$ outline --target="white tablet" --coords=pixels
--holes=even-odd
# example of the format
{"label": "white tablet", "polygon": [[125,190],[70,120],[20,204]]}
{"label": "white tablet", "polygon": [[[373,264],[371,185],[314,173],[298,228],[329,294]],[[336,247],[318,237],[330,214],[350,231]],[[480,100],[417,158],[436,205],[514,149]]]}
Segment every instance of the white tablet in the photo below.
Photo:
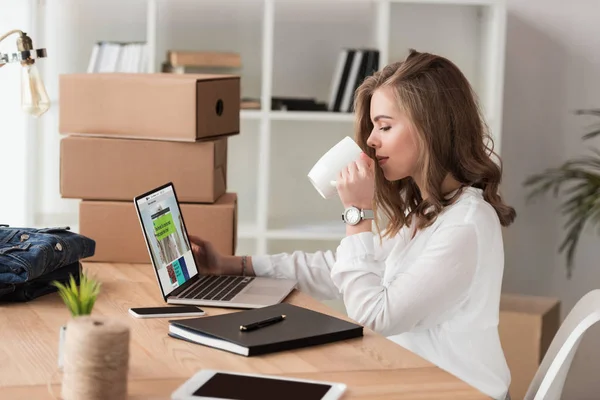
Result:
{"label": "white tablet", "polygon": [[243,373],[228,371],[210,370],[206,369],[198,372],[172,393],[171,400],[279,400],[283,399],[290,400],[339,400],[346,389],[346,385],[341,383],[302,379],[270,375]]}

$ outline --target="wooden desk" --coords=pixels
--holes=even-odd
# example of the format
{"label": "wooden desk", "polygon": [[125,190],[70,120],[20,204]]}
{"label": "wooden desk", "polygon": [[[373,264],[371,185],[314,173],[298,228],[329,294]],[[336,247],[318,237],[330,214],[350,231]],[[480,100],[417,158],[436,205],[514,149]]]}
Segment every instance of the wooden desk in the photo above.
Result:
{"label": "wooden desk", "polygon": [[[385,338],[365,328],[364,337],[325,345],[249,358],[167,337],[169,319],[136,319],[127,314],[130,307],[164,305],[151,265],[104,264],[86,263],[83,268],[102,282],[102,291],[93,310],[93,315],[102,315],[120,319],[131,327],[129,375],[129,392],[132,398],[167,398],[175,388],[200,369],[205,368],[327,379],[348,383],[349,389],[344,399],[374,399],[387,398],[410,399],[442,399],[446,398],[483,399],[488,398],[461,381]],[[51,380],[56,394],[60,393],[60,375],[56,368],[59,327],[71,317],[57,294],[51,294],[25,304],[1,304],[0,309],[0,357],[3,361],[0,368],[0,392],[7,398],[52,398],[46,386]],[[295,291],[285,301],[342,318],[347,318],[303,293]],[[238,311],[206,307],[207,315]]]}

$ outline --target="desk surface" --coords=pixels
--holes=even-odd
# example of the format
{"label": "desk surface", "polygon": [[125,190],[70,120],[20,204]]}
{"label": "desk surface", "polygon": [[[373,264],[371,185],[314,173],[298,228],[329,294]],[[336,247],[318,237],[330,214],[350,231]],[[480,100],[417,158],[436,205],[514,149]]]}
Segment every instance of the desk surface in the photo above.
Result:
{"label": "desk surface", "polygon": [[[223,351],[167,337],[169,319],[135,319],[128,314],[128,308],[164,305],[151,265],[105,264],[85,263],[85,270],[102,281],[102,290],[92,314],[119,318],[131,327],[129,374],[129,392],[132,398],[168,398],[173,390],[200,369],[205,368],[326,379],[348,383],[349,389],[344,399],[415,398],[423,399],[436,398],[486,399],[486,397],[463,382],[387,339],[365,328],[364,337],[330,344],[248,358]],[[0,376],[0,391],[11,398],[52,398],[46,386],[50,380],[54,385],[55,393],[59,393],[61,376],[56,367],[59,327],[68,321],[70,315],[57,294],[51,294],[28,303],[0,305],[0,357],[3,361]],[[301,292],[294,291],[285,301],[342,318],[348,318]],[[206,307],[207,315],[213,315],[238,311]]]}

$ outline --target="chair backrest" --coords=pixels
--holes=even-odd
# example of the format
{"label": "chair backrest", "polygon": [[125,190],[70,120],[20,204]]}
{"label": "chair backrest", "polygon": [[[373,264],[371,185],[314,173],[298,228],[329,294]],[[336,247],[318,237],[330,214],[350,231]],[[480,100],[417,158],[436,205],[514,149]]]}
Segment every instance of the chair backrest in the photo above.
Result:
{"label": "chair backrest", "polygon": [[566,317],[552,341],[529,387],[524,400],[560,400],[566,377],[577,349],[586,330],[600,320],[600,288],[589,292],[581,298]]}

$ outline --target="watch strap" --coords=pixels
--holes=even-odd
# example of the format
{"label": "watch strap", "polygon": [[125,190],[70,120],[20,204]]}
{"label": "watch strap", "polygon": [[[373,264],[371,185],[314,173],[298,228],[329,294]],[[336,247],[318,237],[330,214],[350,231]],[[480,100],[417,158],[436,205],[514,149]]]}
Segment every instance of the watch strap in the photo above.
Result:
{"label": "watch strap", "polygon": [[361,218],[364,219],[374,219],[374,211],[369,209],[363,209],[365,210],[361,210]]}

